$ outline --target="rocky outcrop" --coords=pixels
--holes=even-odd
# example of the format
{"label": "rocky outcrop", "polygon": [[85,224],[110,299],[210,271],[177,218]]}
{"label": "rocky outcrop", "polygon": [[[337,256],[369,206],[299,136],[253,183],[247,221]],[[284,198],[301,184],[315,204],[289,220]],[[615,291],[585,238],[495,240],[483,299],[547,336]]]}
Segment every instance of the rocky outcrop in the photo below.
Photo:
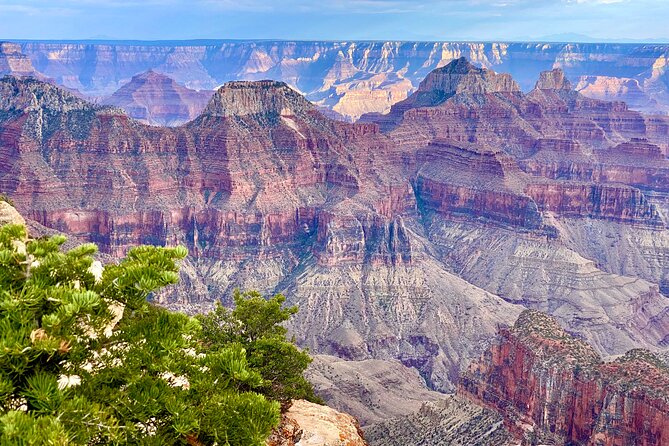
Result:
{"label": "rocky outcrop", "polygon": [[35,70],[29,57],[22,53],[20,43],[0,42],[0,76],[6,75],[21,76],[29,76],[44,77]]}
{"label": "rocky outcrop", "polygon": [[0,200],[0,226],[8,224],[13,224],[24,225],[26,224],[25,220],[17,210],[9,203],[1,199]]}
{"label": "rocky outcrop", "polygon": [[497,94],[510,95],[520,93],[520,88],[509,74],[499,74],[488,69],[475,67],[466,58],[462,57],[430,72],[420,84],[417,90],[406,99],[394,104],[387,115],[371,114],[363,117],[363,121],[371,121],[379,123],[383,131],[387,131],[396,127],[402,120],[406,111],[423,107],[436,107],[451,98],[462,99],[469,101],[480,101],[484,96]]}
{"label": "rocky outcrop", "polygon": [[302,115],[308,111],[313,110],[313,106],[298,93],[283,82],[273,81],[267,81],[249,82],[240,81],[236,82],[230,82],[221,87],[215,94],[203,112],[205,116],[220,117],[242,117],[250,115]]}
{"label": "rocky outcrop", "polygon": [[356,420],[349,415],[338,412],[328,407],[301,400],[292,401],[291,407],[282,416],[280,424],[266,442],[266,446],[368,446],[366,442]]}
{"label": "rocky outcrop", "polygon": [[561,69],[554,69],[550,71],[544,71],[540,73],[540,76],[534,89],[543,90],[565,90],[569,91],[572,90],[572,85],[566,77],[564,71]]}
{"label": "rocky outcrop", "polygon": [[211,91],[198,91],[189,89],[180,85],[166,75],[151,70],[132,77],[130,81],[109,97],[104,99],[101,103],[121,108],[131,117],[141,122],[153,125],[168,126],[176,126],[187,122],[199,116],[213,94]]}
{"label": "rocky outcrop", "polygon": [[525,311],[512,328],[501,330],[498,338],[480,360],[474,362],[462,377],[459,387],[460,393],[502,413],[508,427],[528,444],[552,443],[561,444],[613,445],[663,445],[669,437],[669,368],[657,357],[645,350],[633,350],[613,361],[604,362],[592,347],[564,331],[554,319],[535,311]]}
{"label": "rocky outcrop", "polygon": [[[406,98],[431,71],[464,56],[477,66],[511,74],[525,92],[532,88],[540,72],[560,67],[575,86],[584,76],[625,84],[629,78],[637,83],[643,94],[659,105],[655,109],[666,109],[669,99],[664,78],[668,49],[667,45],[625,44],[607,44],[475,42],[436,42],[236,41],[123,43],[119,42],[30,42],[20,43],[23,53],[30,58],[36,68],[65,86],[79,90],[92,97],[110,96],[133,76],[151,69],[164,73],[190,89],[211,90],[230,80],[276,79],[287,83],[314,101],[330,107],[352,119],[361,114],[371,112],[384,113],[395,103]],[[584,94],[600,99],[630,100],[633,87],[623,87],[620,94],[599,96],[601,81],[591,89],[583,89]],[[646,112],[644,104],[631,102]]]}
{"label": "rocky outcrop", "polygon": [[459,396],[449,395],[438,401],[426,402],[415,412],[407,416],[387,420],[371,426],[365,429],[366,438],[372,446],[403,446],[408,445],[427,446],[440,445],[463,446],[509,446],[517,444],[510,433],[505,429],[502,416],[493,410],[474,404],[467,399]]}

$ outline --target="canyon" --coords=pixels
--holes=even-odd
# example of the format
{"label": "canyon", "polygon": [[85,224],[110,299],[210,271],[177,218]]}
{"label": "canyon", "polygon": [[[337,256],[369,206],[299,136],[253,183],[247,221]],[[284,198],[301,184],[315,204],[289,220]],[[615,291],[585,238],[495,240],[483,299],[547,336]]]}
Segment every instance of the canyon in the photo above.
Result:
{"label": "canyon", "polygon": [[262,41],[235,41],[197,40],[193,41],[139,42],[130,41],[86,42],[27,41],[14,43],[39,72],[60,84],[94,98],[108,97],[130,81],[133,76],[152,70],[168,76],[183,86],[196,90],[213,90],[228,81],[272,79],[282,81],[306,95],[309,100],[327,108],[350,120],[371,112],[385,113],[395,103],[407,98],[429,72],[463,56],[478,66],[512,74],[523,91],[530,91],[541,71],[561,68],[578,90],[592,98],[627,101],[633,108],[649,113],[667,113],[669,109],[669,90],[667,86],[667,65],[669,46],[660,44],[613,44],[478,42]]}
{"label": "canyon", "polygon": [[[422,400],[440,399],[434,390],[464,392],[460,376],[473,360],[475,365],[501,327],[515,321],[528,308],[551,314],[567,332],[588,342],[596,356],[622,355],[637,347],[660,353],[669,350],[669,118],[632,111],[625,103],[588,98],[577,92],[562,69],[542,71],[528,93],[512,75],[497,73],[459,58],[426,74],[413,93],[389,106],[388,113],[366,112],[357,124],[330,119],[284,81],[231,81],[218,88],[199,116],[173,128],[144,125],[116,107],[92,103],[47,82],[7,76],[0,81],[0,191],[11,198],[25,218],[80,240],[94,241],[112,259],[136,244],[185,245],[189,250],[178,289],[155,297],[161,304],[189,312],[203,311],[219,299],[226,303],[236,287],[283,293],[301,309],[289,327],[299,343],[317,356],[310,378],[336,409],[350,412],[377,432],[394,431],[382,421],[413,413],[416,421],[449,416],[449,402],[423,404]],[[416,395],[403,406],[401,396],[379,398],[379,390],[395,382]],[[464,428],[481,416],[495,425],[501,418],[472,406],[469,417],[453,421]],[[360,376],[336,387],[342,376]],[[506,439],[507,431],[490,432]],[[480,395],[471,383],[469,394]]]}

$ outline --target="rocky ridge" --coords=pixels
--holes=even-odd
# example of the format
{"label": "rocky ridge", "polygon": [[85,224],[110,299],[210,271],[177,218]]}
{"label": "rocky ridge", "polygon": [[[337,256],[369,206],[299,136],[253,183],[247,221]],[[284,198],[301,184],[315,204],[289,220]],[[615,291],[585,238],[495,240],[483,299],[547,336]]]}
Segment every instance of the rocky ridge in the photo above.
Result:
{"label": "rocky ridge", "polygon": [[426,446],[446,445],[453,446],[510,446],[516,444],[513,437],[504,426],[503,417],[493,410],[474,404],[465,397],[451,395],[438,401],[426,402],[415,412],[408,416],[395,419],[390,419],[371,426],[364,431],[371,446],[403,446],[407,445]]}
{"label": "rocky ridge", "polygon": [[504,415],[507,426],[527,444],[549,443],[554,444],[620,445],[624,444],[647,445],[660,445],[666,443],[669,433],[669,369],[660,358],[645,350],[635,349],[610,362],[604,362],[591,346],[567,333],[555,320],[541,313],[528,310],[522,314],[512,328],[501,330],[498,338],[487,352],[464,373],[459,384],[459,393],[497,410]]}

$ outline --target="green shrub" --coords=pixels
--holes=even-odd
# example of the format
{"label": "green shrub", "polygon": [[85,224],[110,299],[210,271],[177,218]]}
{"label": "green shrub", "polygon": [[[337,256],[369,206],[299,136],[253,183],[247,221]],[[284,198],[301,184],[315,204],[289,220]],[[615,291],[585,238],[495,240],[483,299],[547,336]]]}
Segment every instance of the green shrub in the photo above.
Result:
{"label": "green shrub", "polygon": [[264,383],[258,390],[271,399],[280,401],[284,406],[293,399],[305,399],[316,402],[323,403],[314,394],[312,386],[302,375],[312,360],[307,353],[298,349],[294,343],[294,339],[287,340],[287,331],[283,324],[291,318],[298,310],[296,306],[284,308],[285,297],[280,293],[266,300],[257,291],[243,292],[237,290],[234,294],[234,309],[228,309],[219,303],[214,311],[206,315],[199,316],[203,329],[203,339],[211,346],[232,344],[240,344],[245,350],[247,359],[250,365],[261,374]]}
{"label": "green shrub", "polygon": [[[66,238],[59,236],[35,240],[28,238],[24,226],[8,225],[0,228],[0,445],[82,445],[105,444],[178,445],[261,445],[280,420],[280,404],[265,397],[300,394],[305,384],[292,374],[308,362],[308,356],[286,341],[284,329],[275,325],[277,320],[292,315],[294,311],[272,309],[249,321],[248,329],[254,332],[252,341],[240,337],[213,339],[211,322],[226,311],[221,310],[200,319],[162,309],[146,302],[150,294],[178,281],[178,262],[188,254],[184,248],[140,247],[133,249],[117,264],[103,266],[93,258],[96,245],[86,244],[65,252],[60,249]],[[282,354],[295,355],[286,362],[294,366],[274,377],[268,370]],[[245,302],[237,301],[238,308],[245,308]]]}

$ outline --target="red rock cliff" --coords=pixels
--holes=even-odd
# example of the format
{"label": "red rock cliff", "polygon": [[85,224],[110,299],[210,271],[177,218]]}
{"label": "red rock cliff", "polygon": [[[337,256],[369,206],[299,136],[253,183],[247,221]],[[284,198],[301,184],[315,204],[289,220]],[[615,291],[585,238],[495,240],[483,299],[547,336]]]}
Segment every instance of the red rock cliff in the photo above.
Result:
{"label": "red rock cliff", "polygon": [[528,444],[554,444],[616,446],[659,446],[669,444],[669,368],[657,357],[645,350],[633,350],[611,362],[604,362],[591,346],[565,332],[554,319],[539,312],[528,310],[521,314],[514,327],[500,330],[499,336],[488,351],[463,374],[459,387],[459,392],[502,413],[509,428]]}

